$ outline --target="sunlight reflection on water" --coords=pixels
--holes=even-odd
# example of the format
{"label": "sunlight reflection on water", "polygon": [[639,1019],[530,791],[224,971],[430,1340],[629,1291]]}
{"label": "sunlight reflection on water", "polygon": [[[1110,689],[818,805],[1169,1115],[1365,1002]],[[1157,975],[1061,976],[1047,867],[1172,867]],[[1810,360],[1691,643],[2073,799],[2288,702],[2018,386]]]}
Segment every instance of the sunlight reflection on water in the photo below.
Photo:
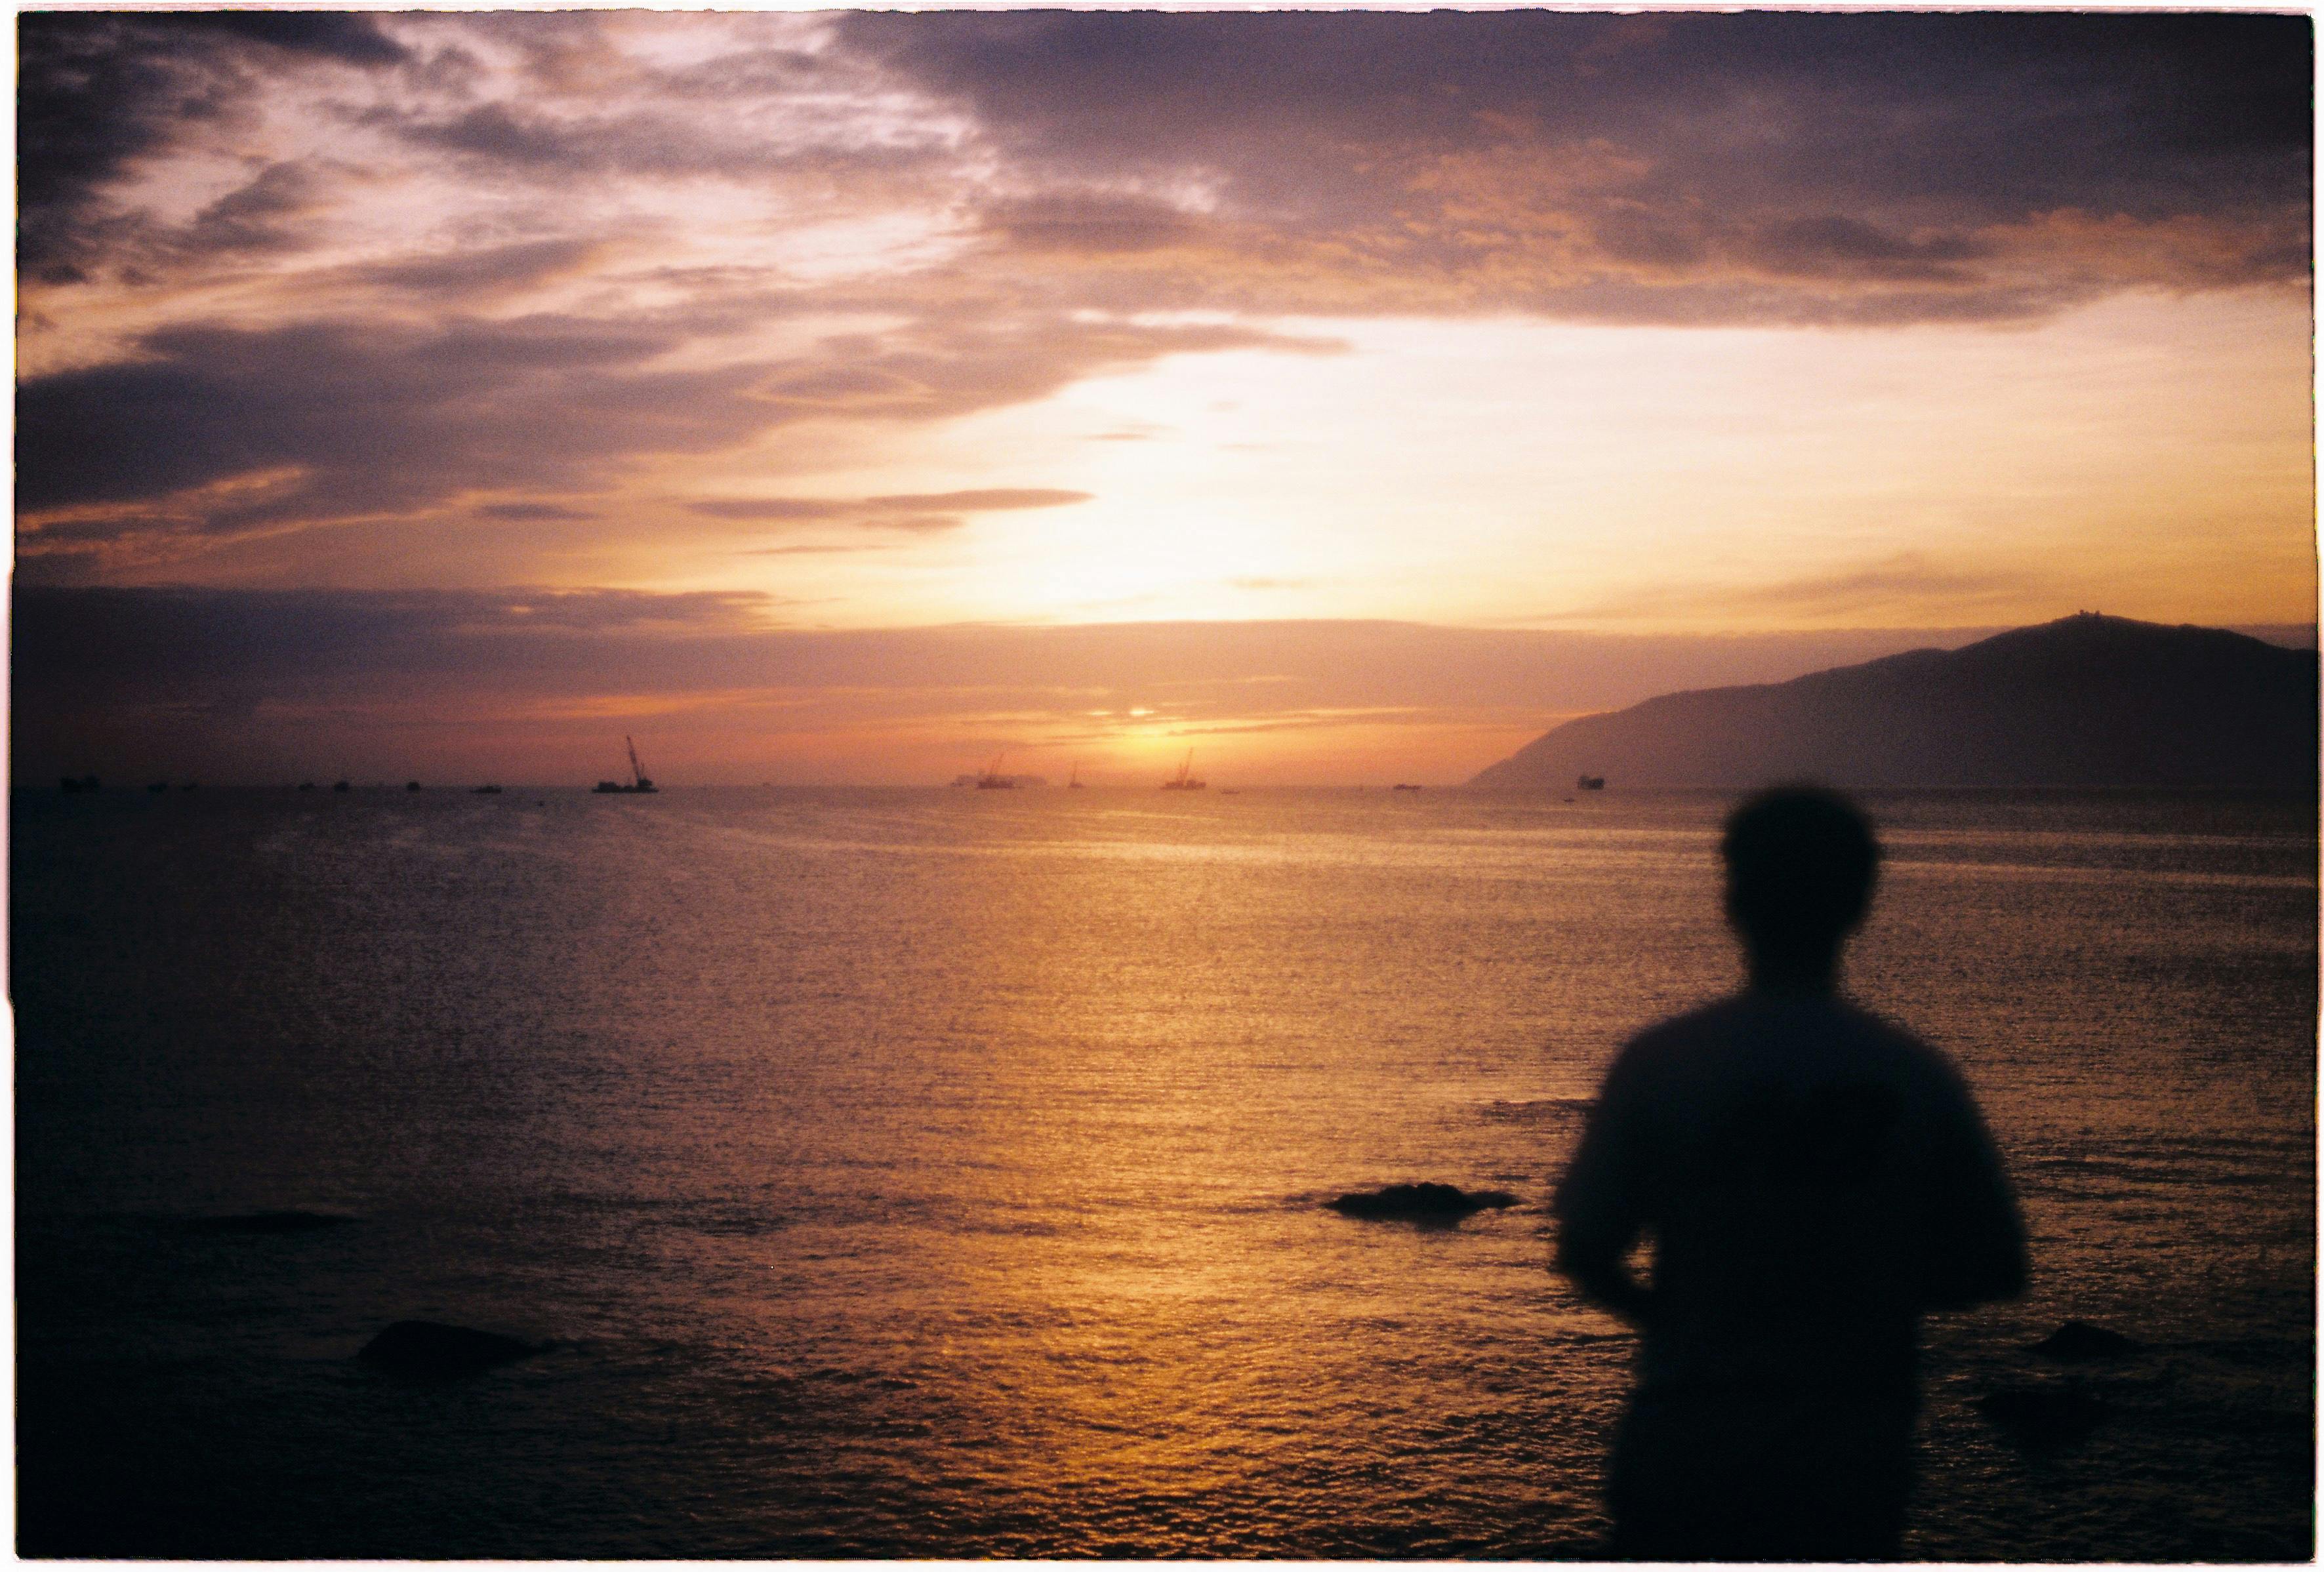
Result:
{"label": "sunlight reflection on water", "polygon": [[[1714,907],[1717,798],[1263,793],[1196,802],[1089,793],[675,791],[660,797],[18,799],[14,823],[27,1534],[112,1531],[118,1554],[1548,1556],[1587,1550],[1629,1344],[1545,1271],[1544,1206],[1603,1063],[1628,1032],[1729,986],[1734,965]],[[1984,1097],[2037,1233],[2033,1299],[1937,1325],[1916,1553],[1976,1558],[2306,1555],[2313,1215],[2315,819],[2310,804],[1959,794],[1873,798],[1901,855],[1851,974],[1858,993],[1952,1052]],[[1993,1385],[2037,1379],[2021,1348],[2070,1314],[2124,1327],[2152,1351],[2105,1380],[2117,1419],[2071,1455],[2024,1457],[1969,1406]],[[394,1387],[345,1361],[379,1325],[414,1315],[559,1338],[560,1350],[453,1389]],[[1438,1235],[1345,1219],[1319,1206],[1342,1190],[1416,1177],[1513,1190],[1522,1204]],[[122,1541],[139,1517],[77,1498],[67,1466],[98,1455],[146,1478],[159,1538]],[[171,1219],[289,1208],[342,1210],[355,1221],[281,1238],[186,1233]]]}

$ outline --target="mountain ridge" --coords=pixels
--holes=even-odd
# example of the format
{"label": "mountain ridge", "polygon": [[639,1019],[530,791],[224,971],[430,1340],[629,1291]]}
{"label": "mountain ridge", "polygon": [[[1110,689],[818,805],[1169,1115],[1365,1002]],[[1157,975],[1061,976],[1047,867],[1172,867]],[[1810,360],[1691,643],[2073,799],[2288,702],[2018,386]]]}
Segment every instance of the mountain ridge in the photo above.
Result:
{"label": "mountain ridge", "polygon": [[2220,629],[2082,613],[1999,633],[1958,649],[1914,649],[1772,684],[1681,691],[1564,723],[1471,778],[1471,787],[1569,789],[1579,775],[1604,776],[1615,787],[1745,786],[1809,778],[1840,786],[2153,786],[2313,789],[2317,779],[2318,656]]}

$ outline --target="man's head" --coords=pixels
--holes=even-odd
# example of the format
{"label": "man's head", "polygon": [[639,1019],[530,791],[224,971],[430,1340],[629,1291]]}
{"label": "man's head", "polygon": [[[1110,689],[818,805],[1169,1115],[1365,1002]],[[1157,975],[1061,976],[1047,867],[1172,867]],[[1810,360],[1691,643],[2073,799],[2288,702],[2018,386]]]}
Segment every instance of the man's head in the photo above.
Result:
{"label": "man's head", "polygon": [[1835,793],[1810,786],[1783,786],[1759,793],[1738,806],[1727,821],[1721,849],[1727,869],[1726,910],[1749,953],[1755,975],[1810,980],[1830,975],[1842,940],[1863,919],[1875,882],[1878,849],[1869,823],[1855,806]]}

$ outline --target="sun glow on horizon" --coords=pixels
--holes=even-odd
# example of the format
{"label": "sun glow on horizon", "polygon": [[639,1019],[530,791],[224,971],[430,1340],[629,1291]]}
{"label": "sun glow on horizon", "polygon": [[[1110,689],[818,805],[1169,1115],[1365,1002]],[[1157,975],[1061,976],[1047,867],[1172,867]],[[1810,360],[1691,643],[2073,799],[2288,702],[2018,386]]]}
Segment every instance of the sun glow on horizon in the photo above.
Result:
{"label": "sun glow on horizon", "polygon": [[[805,594],[823,624],[1343,617],[1662,631],[1995,623],[2049,616],[2061,598],[2103,598],[2126,614],[2212,621],[2300,621],[2310,604],[2305,534],[2282,523],[2310,512],[2304,306],[2268,295],[2121,299],[2034,327],[1817,330],[1582,327],[1520,322],[1293,321],[1268,329],[1346,344],[1343,354],[1183,357],[1075,384],[1047,400],[946,422],[824,486],[907,489],[1033,473],[1090,495],[1073,507],[981,514],[954,529],[873,554],[797,552],[761,565],[705,549],[650,585]],[[2203,557],[2153,579],[2146,562],[2200,540]]]}

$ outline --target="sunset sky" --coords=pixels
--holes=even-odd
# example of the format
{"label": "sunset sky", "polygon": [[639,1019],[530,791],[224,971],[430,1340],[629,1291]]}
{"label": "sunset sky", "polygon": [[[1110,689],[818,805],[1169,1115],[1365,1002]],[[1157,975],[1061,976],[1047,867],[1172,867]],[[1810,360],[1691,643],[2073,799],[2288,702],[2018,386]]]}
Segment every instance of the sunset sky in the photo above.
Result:
{"label": "sunset sky", "polygon": [[2168,622],[2312,627],[2310,21],[2257,15],[945,13],[24,14],[21,19],[15,713],[20,775],[76,769],[256,780],[342,775],[581,783],[614,771],[628,731],[666,781],[941,781],[1005,749],[1010,768],[1147,785],[1191,746],[1214,781],[1462,780],[1563,718],[1680,686],[1763,679],[2089,608]]}

